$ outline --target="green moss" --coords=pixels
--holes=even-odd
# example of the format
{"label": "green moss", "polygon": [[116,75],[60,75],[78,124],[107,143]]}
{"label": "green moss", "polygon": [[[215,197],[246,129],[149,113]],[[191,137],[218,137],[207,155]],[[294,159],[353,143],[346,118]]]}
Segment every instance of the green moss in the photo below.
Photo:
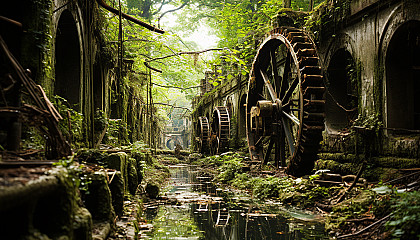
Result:
{"label": "green moss", "polygon": [[391,157],[376,157],[371,159],[372,163],[376,165],[381,166],[387,168],[395,168],[399,169],[410,168],[416,168],[420,166],[420,159],[405,158]]}
{"label": "green moss", "polygon": [[83,162],[88,163],[97,164],[104,167],[109,167],[106,159],[108,158],[109,154],[104,152],[97,149],[86,149],[82,148],[84,149],[80,149],[76,152],[75,157],[81,163]]}
{"label": "green moss", "polygon": [[291,9],[285,8],[283,8],[279,10],[277,14],[274,18],[272,24],[274,28],[284,26],[288,26],[300,28],[305,24],[305,21],[309,14],[310,13],[299,11],[295,11]]}
{"label": "green moss", "polygon": [[344,153],[319,153],[318,156],[319,159],[327,159],[334,160],[340,163],[350,162],[351,163],[356,163],[361,161],[364,157],[363,155],[359,155]]}
{"label": "green moss", "polygon": [[331,0],[327,0],[320,4],[312,13],[308,18],[305,25],[315,36],[315,41],[321,42],[330,39],[331,37],[335,37],[336,30],[340,29],[345,22],[350,14],[350,4],[351,0],[335,1]]}
{"label": "green moss", "polygon": [[333,213],[327,216],[325,226],[326,230],[337,229],[341,227],[345,224],[347,219],[356,218],[361,215],[369,211],[375,200],[375,193],[371,191],[365,190],[367,191],[362,191],[358,193],[355,197],[348,199],[333,206]]}
{"label": "green moss", "polygon": [[155,185],[159,187],[163,186],[164,181],[170,176],[169,168],[160,163],[158,160],[149,154],[146,154],[147,158],[147,163],[143,166],[144,170],[144,177],[143,184],[154,186]]}
{"label": "green moss", "polygon": [[339,173],[343,175],[354,174],[356,174],[359,168],[360,168],[360,164],[352,163],[346,163],[348,162],[340,163],[339,162],[332,160],[317,160],[315,164],[315,168],[316,170],[323,169],[328,169],[335,173]]}
{"label": "green moss", "polygon": [[133,158],[128,158],[127,175],[128,173],[128,189],[131,194],[134,195],[136,194],[136,191],[139,184],[138,176],[136,166],[136,160]]}
{"label": "green moss", "polygon": [[21,65],[25,68],[31,69],[35,81],[47,88],[45,92],[51,93],[51,85],[47,81],[53,79],[53,73],[52,68],[53,64],[52,51],[52,30],[53,32],[52,15],[54,5],[52,0],[36,0],[32,1],[25,1],[25,6],[24,10],[28,10],[23,14],[24,18],[23,24],[26,28],[22,39],[22,48]]}
{"label": "green moss", "polygon": [[122,152],[117,152],[119,153],[114,153],[110,154],[106,160],[106,164],[108,168],[115,169],[121,172],[123,178],[124,186],[124,191],[128,193],[128,156],[126,153]]}
{"label": "green moss", "polygon": [[74,239],[87,240],[91,239],[92,235],[92,217],[90,212],[85,208],[79,208],[76,212],[74,216],[75,217],[75,221],[73,225],[74,231]]}

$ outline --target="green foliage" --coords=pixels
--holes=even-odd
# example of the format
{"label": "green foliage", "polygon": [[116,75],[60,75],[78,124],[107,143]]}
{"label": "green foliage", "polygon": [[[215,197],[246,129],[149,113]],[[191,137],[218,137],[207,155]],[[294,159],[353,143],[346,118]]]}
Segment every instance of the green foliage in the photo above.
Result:
{"label": "green foliage", "polygon": [[129,143],[127,136],[129,129],[127,129],[127,122],[123,121],[121,120],[123,119],[109,119],[108,122],[108,129],[106,134],[104,138],[104,142],[110,145],[115,147],[125,145]]}
{"label": "green foliage", "polygon": [[393,209],[393,214],[390,221],[385,224],[392,233],[392,236],[396,239],[420,239],[420,191],[414,191],[412,192],[408,192],[398,193],[393,200],[392,211]]}
{"label": "green foliage", "polygon": [[254,186],[253,192],[254,196],[256,196],[261,199],[274,198],[279,198],[280,191],[284,192],[285,191],[287,192],[293,188],[291,188],[293,184],[291,179],[285,178],[287,177],[282,178],[271,176],[270,176],[266,178],[258,178],[254,180],[253,181],[255,188]]}
{"label": "green foliage", "polygon": [[107,117],[105,112],[101,110],[96,110],[94,117],[94,128],[95,132],[101,133],[107,126],[108,124],[109,119]]}
{"label": "green foliage", "polygon": [[236,156],[231,156],[228,158],[224,156],[223,155],[222,159],[224,158],[223,164],[219,167],[218,171],[221,172],[216,176],[216,180],[217,180],[223,183],[226,183],[234,179],[237,175],[241,173],[243,168],[244,164],[242,161],[242,158],[234,157]]}
{"label": "green foliage", "polygon": [[335,1],[326,0],[319,5],[310,16],[307,21],[306,26],[311,30],[315,37],[315,41],[321,41],[335,36],[335,30],[341,27],[341,26],[345,21],[347,16],[349,16],[350,8],[350,4],[351,0]]}
{"label": "green foliage", "polygon": [[370,130],[374,130],[378,134],[380,130],[383,125],[382,121],[380,119],[380,115],[378,114],[373,114],[368,116],[362,117],[364,116],[357,118],[354,125],[357,126],[365,128]]}
{"label": "green foliage", "polygon": [[346,221],[348,219],[355,219],[360,218],[370,213],[372,206],[378,203],[379,198],[378,198],[373,191],[367,190],[360,191],[354,188],[351,193],[348,193],[348,199],[337,204],[333,206],[333,212],[327,216],[326,223],[326,229],[328,230],[340,228],[344,228],[343,226],[347,224],[353,224]]}
{"label": "green foliage", "polygon": [[64,119],[59,122],[59,127],[61,131],[68,141],[72,143],[72,148],[75,149],[86,146],[86,142],[85,137],[83,131],[84,128],[83,123],[83,115],[77,111],[73,109],[67,101],[67,100],[59,96],[54,96],[53,101],[54,105]]}
{"label": "green foliage", "polygon": [[66,169],[69,176],[70,176],[72,183],[73,186],[86,194],[89,194],[89,184],[92,182],[83,171],[83,165],[81,165],[76,162],[75,162],[73,157],[66,159],[62,159],[55,163],[54,162],[54,166],[58,167],[62,167]]}

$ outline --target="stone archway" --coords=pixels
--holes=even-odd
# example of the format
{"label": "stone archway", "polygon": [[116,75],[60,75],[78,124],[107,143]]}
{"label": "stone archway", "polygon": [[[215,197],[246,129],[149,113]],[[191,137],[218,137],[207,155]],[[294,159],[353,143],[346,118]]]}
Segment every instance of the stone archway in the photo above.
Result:
{"label": "stone archway", "polygon": [[67,99],[71,106],[77,110],[81,111],[81,106],[79,105],[81,96],[81,64],[82,60],[81,51],[81,45],[79,41],[79,36],[76,23],[71,12],[66,9],[61,14],[57,25],[55,45],[55,94]]}
{"label": "stone archway", "polygon": [[328,131],[332,133],[337,132],[345,128],[350,126],[353,121],[358,117],[358,81],[356,64],[351,54],[344,48],[340,48],[331,57],[327,71],[328,81],[328,92],[326,95],[326,104],[325,108],[326,112],[326,124]]}
{"label": "stone archway", "polygon": [[420,101],[418,98],[420,94],[420,21],[412,20],[401,25],[393,34],[386,50],[385,63],[386,80],[385,84],[386,92],[385,90],[386,110],[386,122],[388,128],[415,130],[420,130]]}

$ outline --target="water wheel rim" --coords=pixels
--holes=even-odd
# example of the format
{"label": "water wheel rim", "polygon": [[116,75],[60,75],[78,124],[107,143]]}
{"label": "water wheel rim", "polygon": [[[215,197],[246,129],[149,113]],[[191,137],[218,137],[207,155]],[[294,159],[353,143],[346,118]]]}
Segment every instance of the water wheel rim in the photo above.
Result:
{"label": "water wheel rim", "polygon": [[[305,125],[305,132],[309,129],[305,122],[304,116],[305,104],[304,103],[313,101],[307,98],[307,91],[302,86],[303,77],[302,70],[309,62],[306,58],[298,55],[302,53],[301,48],[297,46],[298,51],[296,51],[296,44],[298,44],[300,38],[307,40],[302,46],[307,45],[314,48],[308,49],[303,49],[303,51],[310,50],[305,53],[313,54],[310,59],[317,60],[317,54],[313,43],[307,35],[303,31],[292,28],[280,28],[272,31],[269,36],[264,39],[258,49],[251,68],[248,86],[247,103],[247,121],[246,125],[249,150],[252,159],[264,162],[270,157],[272,148],[275,143],[276,146],[275,151],[275,160],[277,165],[280,157],[287,152],[284,148],[279,142],[287,135],[287,144],[289,147],[288,157],[289,162],[296,165],[303,155],[310,157],[309,166],[313,158],[316,147],[306,151],[301,145],[303,137],[302,134]],[[261,119],[268,119],[259,116],[263,108],[258,104],[262,103],[270,105],[269,100],[277,110],[270,121]],[[281,46],[285,48],[287,55],[281,60],[285,62],[283,69],[283,74],[280,78],[275,74],[279,74],[277,58],[277,53]],[[273,129],[279,125],[285,126],[279,134],[270,135],[265,135],[266,126],[263,124],[271,125],[267,128]],[[295,77],[288,78],[284,78],[287,64],[288,57],[290,63],[294,65],[288,68],[290,72],[295,67]],[[295,91],[298,95],[298,109],[292,109],[290,102]],[[316,126],[309,126],[311,130],[315,129],[322,130],[323,123],[323,119],[315,123]],[[267,154],[264,153],[264,145],[258,145],[268,136],[269,140]],[[284,82],[290,84],[290,78],[293,81],[282,97],[282,88],[277,86],[283,86]],[[322,108],[323,100],[321,95],[317,94],[314,101]],[[274,87],[266,71],[270,68],[270,61],[272,66],[272,72],[271,77],[274,78]],[[299,126],[292,125],[295,129],[287,129],[291,121]],[[278,148],[283,148],[282,153],[277,154]],[[319,139],[315,135],[319,135],[320,131],[315,134],[313,139]],[[293,111],[298,112],[298,117],[294,116]],[[322,113],[315,112],[316,116],[321,116]],[[317,61],[315,65],[309,67],[319,67]],[[292,166],[291,168],[299,169],[299,167]],[[283,108],[288,104],[289,109]],[[267,100],[267,90],[269,95]],[[263,125],[263,130],[259,129]],[[257,125],[261,122],[260,126]]]}
{"label": "water wheel rim", "polygon": [[[215,146],[213,151],[217,154],[222,151],[224,151],[229,148],[228,147],[228,143],[230,135],[230,117],[229,112],[227,107],[223,106],[218,106],[214,108],[213,115],[213,120],[211,130],[215,136],[215,141],[218,141],[213,145]],[[221,119],[224,118],[224,120]]]}
{"label": "water wheel rim", "polygon": [[207,117],[199,117],[198,125],[197,130],[198,130],[199,142],[199,148],[200,152],[204,153],[205,152],[209,149],[205,148],[208,146],[210,129],[209,130],[209,125]]}

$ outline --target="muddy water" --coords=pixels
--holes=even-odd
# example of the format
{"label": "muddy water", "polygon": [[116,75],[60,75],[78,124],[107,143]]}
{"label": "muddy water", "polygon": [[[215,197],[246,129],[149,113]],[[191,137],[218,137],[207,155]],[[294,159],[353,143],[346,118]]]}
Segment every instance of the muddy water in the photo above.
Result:
{"label": "muddy water", "polygon": [[189,239],[223,240],[280,239],[328,239],[323,227],[316,216],[294,209],[284,207],[277,203],[270,203],[258,204],[248,197],[217,188],[211,183],[209,177],[198,176],[195,166],[182,165],[170,166],[172,176],[165,193],[171,203],[146,209],[146,217],[149,223],[153,223],[153,230],[147,236],[152,239]]}

